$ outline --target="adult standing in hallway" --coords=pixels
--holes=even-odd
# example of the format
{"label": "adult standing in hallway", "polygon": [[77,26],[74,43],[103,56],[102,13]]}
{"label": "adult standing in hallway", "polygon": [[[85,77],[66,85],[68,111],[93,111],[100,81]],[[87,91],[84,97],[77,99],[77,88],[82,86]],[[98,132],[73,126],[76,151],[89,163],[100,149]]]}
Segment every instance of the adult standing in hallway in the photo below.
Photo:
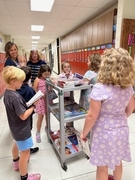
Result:
{"label": "adult standing in hallway", "polygon": [[18,48],[16,44],[10,41],[8,42],[7,42],[5,46],[5,50],[6,60],[4,66],[11,66],[20,67],[18,59]]}
{"label": "adult standing in hallway", "polygon": [[[20,68],[20,65],[18,59],[18,48],[16,44],[10,41],[6,43],[5,47],[6,59],[7,57],[5,64],[4,63],[5,68],[7,66],[14,66]],[[39,150],[39,148],[37,147],[33,148],[30,148],[30,154],[34,154],[38,152]],[[16,146],[14,142],[13,149],[17,147]]]}
{"label": "adult standing in hallway", "polygon": [[41,59],[39,54],[37,50],[31,50],[30,52],[29,61],[27,63],[27,67],[28,65],[31,69],[32,79],[31,77],[31,82],[33,85],[35,78],[36,80],[36,78],[38,74],[38,70],[39,72],[40,67],[42,64],[46,64],[46,62],[42,60]]}

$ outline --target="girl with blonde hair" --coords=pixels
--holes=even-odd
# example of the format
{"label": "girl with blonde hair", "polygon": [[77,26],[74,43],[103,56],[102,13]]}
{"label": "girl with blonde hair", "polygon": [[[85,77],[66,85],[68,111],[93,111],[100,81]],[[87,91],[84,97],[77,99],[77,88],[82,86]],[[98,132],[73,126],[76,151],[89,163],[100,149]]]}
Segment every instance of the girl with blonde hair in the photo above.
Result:
{"label": "girl with blonde hair", "polygon": [[133,86],[135,81],[135,65],[133,60],[125,49],[120,48],[116,49],[113,48],[105,50],[105,51],[102,57],[101,67],[100,67],[97,79],[97,84],[94,85],[92,91],[90,95],[90,105],[88,113],[86,117],[84,126],[83,131],[81,135],[81,139],[84,140],[88,133],[92,130],[91,139],[91,155],[90,160],[91,164],[97,166],[96,180],[108,180],[108,167],[113,171],[114,180],[122,180],[122,161],[130,162],[131,158],[129,142],[129,130],[127,118],[131,115],[135,106]]}

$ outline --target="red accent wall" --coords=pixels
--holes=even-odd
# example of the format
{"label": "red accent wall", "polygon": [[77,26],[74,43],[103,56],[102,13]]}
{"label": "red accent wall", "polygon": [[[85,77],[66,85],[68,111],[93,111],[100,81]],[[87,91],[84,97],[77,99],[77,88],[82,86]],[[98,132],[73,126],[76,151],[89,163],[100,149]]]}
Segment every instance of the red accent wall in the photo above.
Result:
{"label": "red accent wall", "polygon": [[81,49],[83,50],[69,51],[71,52],[62,53],[61,56],[61,62],[66,61],[68,61],[71,65],[71,69],[73,73],[78,73],[84,75],[85,73],[88,69],[87,60],[88,60],[88,56],[93,53],[96,52],[100,52],[98,53],[103,54],[103,51],[105,51],[101,49],[99,50],[92,50],[88,51],[88,49]]}

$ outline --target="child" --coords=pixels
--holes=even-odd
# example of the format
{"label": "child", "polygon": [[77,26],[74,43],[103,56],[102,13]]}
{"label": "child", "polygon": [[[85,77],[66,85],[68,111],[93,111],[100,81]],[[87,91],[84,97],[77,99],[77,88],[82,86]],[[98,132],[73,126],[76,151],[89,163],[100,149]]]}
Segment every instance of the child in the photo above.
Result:
{"label": "child", "polygon": [[98,83],[94,85],[90,97],[90,107],[87,115],[85,121],[83,132],[81,135],[81,139],[84,140],[87,134],[92,130],[91,149],[91,155],[90,160],[91,164],[97,166],[96,180],[108,180],[108,168],[113,169],[114,180],[122,180],[122,160],[129,162],[131,161],[130,149],[129,142],[129,130],[128,123],[127,119],[133,111],[135,106],[134,95],[133,97],[134,92],[132,87],[135,82],[135,65],[132,58],[130,56],[127,51],[121,48],[116,49],[112,48],[105,51],[102,57],[102,61],[100,69],[98,74],[97,81]]}
{"label": "child", "polygon": [[[12,66],[8,66],[4,68],[2,72],[2,76],[7,85],[7,88],[4,94],[4,102],[8,119],[9,127],[12,135],[15,142],[12,148],[13,162],[14,171],[15,170],[19,170],[20,172],[20,179],[23,180],[40,180],[40,174],[34,174],[28,175],[27,170],[27,164],[30,154],[30,149],[33,145],[32,137],[31,136],[30,117],[35,107],[36,103],[29,108],[28,109],[26,103],[23,98],[16,90],[20,88],[25,78],[25,72],[20,69],[16,67]],[[20,159],[19,156],[19,151],[21,152],[20,155]]]}
{"label": "child", "polygon": [[[60,75],[59,73],[59,78],[73,79],[74,75],[71,71],[71,67],[70,63],[65,61],[65,63],[64,61],[61,65],[61,69],[62,71]],[[65,92],[64,95],[64,100],[65,104],[67,102],[74,102],[73,93],[74,92]],[[73,122],[68,122],[70,123],[66,123],[66,127],[73,127]]]}
{"label": "child", "polygon": [[74,75],[71,71],[71,67],[70,63],[65,61],[65,62],[62,63],[61,66],[62,71],[60,75],[59,73],[59,77],[62,78],[73,79]]}
{"label": "child", "polygon": [[[99,70],[101,62],[101,55],[98,53],[94,53],[88,56],[88,62],[87,62],[89,70],[85,73],[83,77],[83,81],[88,82],[88,84],[95,84],[96,82],[97,74]],[[83,107],[84,109],[88,110],[89,108],[89,98],[91,91],[91,87],[90,89],[82,90],[80,96],[79,105]]]}
{"label": "child", "polygon": [[[18,90],[17,90],[20,95],[25,99],[25,102],[28,102],[35,94],[35,92],[33,88],[29,86],[29,85],[28,83],[31,77],[31,71],[30,67],[24,66],[20,68],[25,72],[26,77],[25,80],[24,80],[22,85],[20,89]],[[39,150],[39,148],[37,147],[33,148],[30,148],[30,154],[32,155],[38,152]],[[31,129],[32,131],[33,123],[32,115],[33,115],[32,113],[30,122],[31,124]]]}
{"label": "child", "polygon": [[[40,99],[39,100],[36,106],[35,112],[38,114],[37,127],[36,138],[36,142],[39,143],[41,142],[41,138],[40,133],[42,123],[44,116],[44,115],[46,112],[46,105],[45,101],[46,93],[46,85],[45,80],[51,76],[51,70],[49,66],[47,65],[41,65],[40,69],[39,70],[38,75],[34,82],[34,85],[33,86],[36,92],[40,89],[45,96]],[[47,118],[46,120],[46,124],[45,131],[47,131]]]}

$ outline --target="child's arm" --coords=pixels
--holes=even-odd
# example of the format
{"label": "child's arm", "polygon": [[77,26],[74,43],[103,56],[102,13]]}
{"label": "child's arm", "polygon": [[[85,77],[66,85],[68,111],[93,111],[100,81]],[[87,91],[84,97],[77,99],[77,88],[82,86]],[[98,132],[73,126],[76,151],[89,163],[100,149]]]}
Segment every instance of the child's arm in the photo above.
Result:
{"label": "child's arm", "polygon": [[135,108],[135,102],[134,95],[133,95],[130,100],[128,106],[127,106],[125,111],[127,115],[128,118],[132,113]]}
{"label": "child's arm", "polygon": [[20,117],[20,119],[25,120],[32,114],[34,109],[35,109],[35,102],[33,105],[22,114],[18,117]]}
{"label": "child's arm", "polygon": [[85,139],[85,138],[92,128],[96,121],[99,115],[99,114],[101,107],[101,101],[96,101],[92,99],[90,99],[90,105],[88,113],[85,119],[84,128],[83,127],[83,132],[80,137],[81,137],[82,140]]}
{"label": "child's arm", "polygon": [[33,87],[36,93],[38,90],[38,88],[39,78],[36,78],[34,82]]}

